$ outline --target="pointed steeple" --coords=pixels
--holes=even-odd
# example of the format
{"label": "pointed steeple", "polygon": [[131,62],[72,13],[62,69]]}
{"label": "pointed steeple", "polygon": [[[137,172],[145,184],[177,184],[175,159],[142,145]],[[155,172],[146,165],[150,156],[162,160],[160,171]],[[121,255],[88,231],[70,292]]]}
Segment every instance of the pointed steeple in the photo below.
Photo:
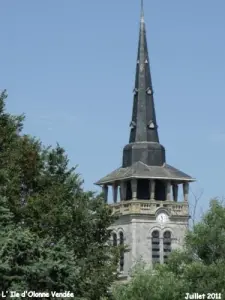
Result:
{"label": "pointed steeple", "polygon": [[107,185],[113,185],[114,193],[114,201],[117,202],[117,188],[120,184],[120,190],[121,200],[136,200],[138,199],[165,200],[170,198],[170,193],[171,181],[173,185],[174,199],[177,199],[177,184],[181,183],[185,183],[184,188],[184,193],[187,197],[188,189],[187,183],[195,180],[190,176],[166,163],[165,148],[159,143],[158,130],[154,105],[153,90],[148,52],[145,23],[144,17],[143,0],[141,0],[141,7],[140,26],[136,70],[132,117],[130,125],[131,126],[129,143],[123,149],[123,155],[122,166],[99,180],[96,184],[103,186],[105,193],[107,193]]}
{"label": "pointed steeple", "polygon": [[152,80],[151,78],[150,65],[147,43],[145,23],[144,17],[143,0],[141,0],[141,11],[140,24],[138,48],[136,67],[135,85],[134,90],[133,107],[132,118],[130,124],[130,133],[129,144],[124,147],[123,156],[123,167],[127,167],[132,165],[138,161],[150,166],[163,166],[165,162],[165,149],[159,142],[158,129],[154,104]]}
{"label": "pointed steeple", "polygon": [[156,118],[154,103],[153,92],[148,51],[145,26],[144,15],[143,0],[141,2],[141,10],[140,27],[139,36],[138,51],[136,67],[136,72],[134,93],[133,108],[132,120],[130,125],[131,129],[129,143],[139,142],[154,142],[159,143],[159,139],[158,134]]}

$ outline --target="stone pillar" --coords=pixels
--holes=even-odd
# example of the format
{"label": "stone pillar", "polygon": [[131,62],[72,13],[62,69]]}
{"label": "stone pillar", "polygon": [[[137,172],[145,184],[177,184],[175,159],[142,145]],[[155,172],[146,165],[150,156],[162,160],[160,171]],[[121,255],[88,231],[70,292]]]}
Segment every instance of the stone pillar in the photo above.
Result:
{"label": "stone pillar", "polygon": [[121,181],[120,185],[120,189],[121,193],[120,192],[121,200],[121,201],[125,201],[126,199],[126,188],[127,186],[125,181]]}
{"label": "stone pillar", "polygon": [[150,187],[149,185],[150,193],[150,200],[154,200],[155,198],[155,180],[151,179],[149,183]]}
{"label": "stone pillar", "polygon": [[102,187],[102,191],[104,194],[104,200],[106,204],[108,200],[108,187],[109,186],[105,185]]}
{"label": "stone pillar", "polygon": [[189,187],[189,183],[187,182],[183,184],[183,191],[184,201],[188,201]]}
{"label": "stone pillar", "polygon": [[115,182],[112,187],[113,195],[113,202],[116,203],[117,203],[118,188],[117,184]]}
{"label": "stone pillar", "polygon": [[176,203],[178,200],[178,184],[173,184],[172,189],[173,187],[173,199]]}
{"label": "stone pillar", "polygon": [[119,196],[121,202],[122,200],[122,191],[120,186],[118,186],[119,192]]}
{"label": "stone pillar", "polygon": [[170,201],[171,199],[171,183],[172,182],[168,181],[166,183],[166,200]]}
{"label": "stone pillar", "polygon": [[132,179],[131,182],[132,198],[132,200],[136,200],[137,198],[137,179]]}

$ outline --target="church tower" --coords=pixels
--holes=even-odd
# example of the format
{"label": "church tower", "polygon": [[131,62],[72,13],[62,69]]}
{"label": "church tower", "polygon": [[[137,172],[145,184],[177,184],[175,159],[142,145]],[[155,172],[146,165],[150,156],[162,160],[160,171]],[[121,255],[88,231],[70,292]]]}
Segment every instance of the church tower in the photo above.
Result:
{"label": "church tower", "polygon": [[[122,166],[101,179],[96,184],[102,186],[106,203],[108,200],[108,190],[112,187],[113,201],[112,205],[113,213],[117,215],[118,219],[112,227],[112,241],[114,245],[119,244],[126,244],[129,252],[121,253],[120,266],[120,271],[125,277],[128,276],[130,268],[141,259],[147,263],[153,265],[156,263],[165,263],[170,252],[174,249],[182,247],[185,234],[188,226],[189,214],[188,196],[189,190],[189,183],[195,181],[192,177],[169,165],[166,162],[165,148],[160,144],[154,102],[154,93],[152,83],[146,36],[146,27],[144,19],[143,4],[142,0],[139,38],[134,91],[132,116],[130,124],[130,132],[129,143],[124,147],[123,152]],[[182,195],[182,199],[178,199],[178,193],[182,186],[182,191],[179,195]]]}

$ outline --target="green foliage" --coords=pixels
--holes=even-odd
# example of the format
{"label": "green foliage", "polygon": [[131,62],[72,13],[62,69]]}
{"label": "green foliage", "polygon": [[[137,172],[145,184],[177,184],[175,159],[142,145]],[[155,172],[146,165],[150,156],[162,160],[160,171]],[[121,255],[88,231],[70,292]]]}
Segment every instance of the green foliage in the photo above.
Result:
{"label": "green foliage", "polygon": [[30,136],[22,134],[24,116],[15,117],[5,112],[5,104],[6,94],[4,91],[0,96],[0,245],[0,290],[12,289],[17,290],[54,291],[70,291],[75,293],[75,299],[99,300],[103,296],[107,297],[110,284],[114,282],[118,259],[118,250],[107,244],[110,234],[109,227],[114,221],[110,209],[104,202],[101,196],[90,192],[85,192],[82,187],[83,182],[75,168],[68,168],[69,161],[63,148],[58,145],[54,148],[44,147],[40,141]]}
{"label": "green foliage", "polygon": [[210,212],[206,213],[201,222],[195,226],[193,232],[190,232],[187,236],[186,243],[190,250],[200,258],[207,264],[210,264],[217,261],[219,259],[225,260],[225,209],[222,203],[217,200],[212,200],[210,203]]}
{"label": "green foliage", "polygon": [[215,293],[221,293],[221,299],[225,300],[225,206],[217,200],[211,200],[209,211],[205,214],[200,223],[194,226],[193,231],[188,232],[186,239],[186,245],[183,251],[175,251],[171,254],[167,264],[157,266],[154,270],[150,268],[140,265],[134,270],[133,276],[127,284],[115,285],[113,290],[114,300],[125,300],[161,300],[165,299],[170,300],[179,300],[185,298],[186,293],[196,293],[200,294]]}
{"label": "green foliage", "polygon": [[181,296],[183,296],[186,290],[186,285],[185,280],[181,279],[178,280],[175,274],[167,270],[165,270],[164,266],[159,266],[154,270],[150,268],[144,268],[143,265],[139,265],[137,269],[136,269],[130,282],[129,283],[114,287],[114,295],[115,299],[126,300],[128,299],[133,300],[149,300],[176,299],[185,299]]}

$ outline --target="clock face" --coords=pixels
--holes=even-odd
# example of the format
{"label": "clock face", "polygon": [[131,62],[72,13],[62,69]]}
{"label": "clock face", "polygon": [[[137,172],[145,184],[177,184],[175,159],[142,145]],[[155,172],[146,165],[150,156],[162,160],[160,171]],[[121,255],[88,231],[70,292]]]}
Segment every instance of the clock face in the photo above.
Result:
{"label": "clock face", "polygon": [[157,221],[161,223],[164,223],[168,221],[168,217],[167,214],[163,213],[160,213],[157,217]]}

